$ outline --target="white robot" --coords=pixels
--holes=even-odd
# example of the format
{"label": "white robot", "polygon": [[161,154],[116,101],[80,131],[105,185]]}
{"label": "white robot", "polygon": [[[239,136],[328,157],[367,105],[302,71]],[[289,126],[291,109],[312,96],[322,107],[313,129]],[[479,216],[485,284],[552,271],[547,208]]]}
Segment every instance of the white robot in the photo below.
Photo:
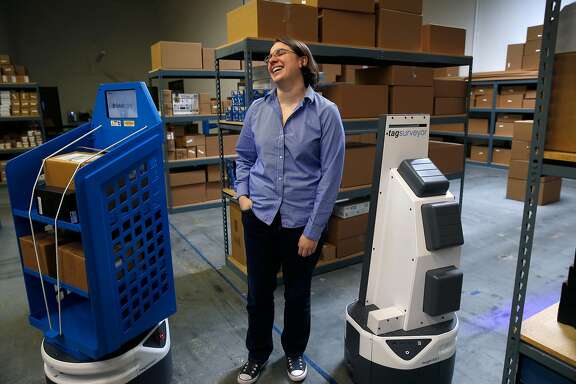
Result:
{"label": "white robot", "polygon": [[378,137],[377,154],[369,218],[369,229],[359,299],[347,307],[345,351],[347,365],[356,384],[381,383],[451,383],[454,366],[458,320],[455,312],[459,309],[463,274],[458,270],[463,239],[459,204],[448,190],[449,182],[428,158],[429,115],[387,115],[382,118]]}

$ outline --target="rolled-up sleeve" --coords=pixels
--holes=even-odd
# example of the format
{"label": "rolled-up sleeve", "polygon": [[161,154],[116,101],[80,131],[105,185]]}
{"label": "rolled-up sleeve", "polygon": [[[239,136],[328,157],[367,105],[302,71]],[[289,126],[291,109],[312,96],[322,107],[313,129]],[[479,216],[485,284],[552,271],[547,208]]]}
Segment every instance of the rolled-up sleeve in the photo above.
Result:
{"label": "rolled-up sleeve", "polygon": [[322,128],[320,147],[321,170],[322,174],[317,189],[313,210],[305,227],[303,234],[308,238],[314,240],[319,239],[330,217],[337,197],[342,176],[345,150],[345,140],[344,131],[341,118],[338,110],[336,106],[332,104],[327,107],[320,116]]}
{"label": "rolled-up sleeve", "polygon": [[237,196],[250,195],[249,186],[250,171],[257,158],[257,155],[253,131],[251,125],[252,108],[249,108],[246,114],[244,124],[239,137],[236,147],[236,151],[238,155],[236,162],[236,175],[235,188]]}

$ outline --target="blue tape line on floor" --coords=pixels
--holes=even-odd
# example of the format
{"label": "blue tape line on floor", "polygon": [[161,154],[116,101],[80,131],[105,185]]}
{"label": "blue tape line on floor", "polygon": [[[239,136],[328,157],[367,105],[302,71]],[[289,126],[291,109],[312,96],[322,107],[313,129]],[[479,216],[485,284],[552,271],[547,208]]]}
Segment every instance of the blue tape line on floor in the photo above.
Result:
{"label": "blue tape line on floor", "polygon": [[[170,227],[193,249],[195,253],[215,271],[237,294],[241,296],[244,301],[248,300],[245,293],[244,293],[232,283],[232,281],[228,278],[211,262],[208,259],[201,251],[201,250],[194,245],[176,226],[170,223]],[[304,360],[326,380],[331,384],[337,384],[337,381],[333,378],[315,362],[315,361],[305,354],[304,355]],[[274,324],[272,329],[279,335],[283,334],[281,328]]]}

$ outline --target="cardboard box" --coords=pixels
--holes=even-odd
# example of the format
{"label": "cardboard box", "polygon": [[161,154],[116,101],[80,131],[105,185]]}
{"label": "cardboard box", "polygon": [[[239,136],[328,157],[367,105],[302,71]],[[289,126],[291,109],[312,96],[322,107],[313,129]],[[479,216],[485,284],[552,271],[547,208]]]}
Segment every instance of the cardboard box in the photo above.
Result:
{"label": "cardboard box", "polygon": [[438,25],[429,24],[422,26],[422,51],[450,55],[465,55],[465,47],[466,31],[465,29],[449,27]]}
{"label": "cardboard box", "polygon": [[10,63],[10,59],[9,55],[0,55],[0,65],[9,65]]}
{"label": "cardboard box", "polygon": [[196,157],[199,158],[205,158],[206,156],[206,146],[204,145],[198,145],[196,148]]}
{"label": "cardboard box", "polygon": [[525,160],[510,160],[508,171],[508,178],[513,178],[517,179],[526,180],[528,176],[528,165],[529,161]]}
{"label": "cardboard box", "polygon": [[386,49],[395,50],[420,51],[421,47],[421,38],[422,16],[414,14],[384,9],[379,9],[377,21],[377,47]]}
{"label": "cardboard box", "polygon": [[[541,179],[538,200],[538,205],[546,205],[560,200],[561,185],[562,179],[560,178],[546,182]],[[526,180],[523,180],[508,178],[506,198],[519,201],[525,201],[526,185]]]}
{"label": "cardboard box", "polygon": [[422,0],[379,0],[379,7],[383,9],[405,12],[420,15],[422,14]]}
{"label": "cardboard box", "polygon": [[495,148],[497,147],[493,148],[492,159],[492,163],[507,165],[510,163],[511,155],[511,150],[506,148]]}
{"label": "cardboard box", "polygon": [[85,257],[82,243],[78,242],[74,242],[59,246],[58,253],[58,258],[60,273],[60,278],[63,283],[77,288],[88,293],[88,283],[86,271]]}
{"label": "cardboard box", "polygon": [[179,136],[175,137],[175,143],[177,148],[185,148],[194,147],[200,145],[205,145],[205,136],[203,135],[186,135],[184,136]]}
{"label": "cardboard box", "polygon": [[554,71],[549,109],[545,149],[567,152],[576,152],[576,115],[574,105],[574,101],[576,97],[575,87],[576,81],[574,68],[576,68],[576,53],[555,54]]}
{"label": "cardboard box", "polygon": [[512,143],[511,156],[511,160],[524,160],[528,161],[530,158],[530,141],[524,141],[513,139]]}
{"label": "cardboard box", "polygon": [[[240,135],[223,135],[223,147],[224,155],[232,155],[236,153],[236,146],[239,136]],[[207,156],[211,156],[209,155],[208,154],[208,148],[207,150]]]}
{"label": "cardboard box", "polygon": [[[46,160],[45,165],[45,181],[47,186],[57,187],[64,189],[80,164],[80,168],[96,160],[102,156],[102,154],[96,155],[96,153],[76,151],[65,154],[52,157]],[[75,185],[73,180],[68,189],[71,191],[75,191]]]}
{"label": "cardboard box", "polygon": [[220,182],[209,182],[205,184],[206,188],[206,201],[210,201],[217,200],[221,198],[221,186]]}
{"label": "cardboard box", "polygon": [[460,173],[463,171],[464,161],[464,148],[463,144],[455,143],[434,141],[430,140],[428,148],[428,156],[441,172],[446,175],[452,175]]}
{"label": "cardboard box", "polygon": [[420,113],[433,115],[434,106],[433,87],[423,87],[401,86],[392,86],[390,89],[390,113]]}
{"label": "cardboard box", "polygon": [[367,118],[376,117],[382,114],[388,113],[388,87],[384,85],[361,85],[342,83],[338,84],[323,87],[320,89],[324,97],[337,104],[340,114],[343,119],[350,118]]}
{"label": "cardboard box", "polygon": [[525,98],[522,103],[522,108],[531,109],[535,109],[536,105],[536,100],[534,99],[527,99]]}
{"label": "cardboard box", "polygon": [[176,187],[185,185],[198,184],[204,184],[206,181],[206,176],[204,170],[195,170],[193,171],[182,172],[174,173],[169,173],[169,185],[172,187]]}
{"label": "cardboard box", "polygon": [[339,240],[336,244],[336,258],[342,258],[362,253],[365,249],[366,235],[361,235]]}
{"label": "cardboard box", "polygon": [[522,70],[538,70],[539,66],[540,54],[534,54],[530,55],[525,55],[523,56],[522,65]]}
{"label": "cardboard box", "polygon": [[486,146],[477,146],[473,145],[472,144],[471,149],[470,159],[474,161],[483,162],[487,162],[488,160],[488,147]]}
{"label": "cardboard box", "polygon": [[243,265],[246,265],[246,259],[244,237],[244,233],[242,221],[242,213],[238,204],[229,204],[229,208],[231,232],[231,257]]}
{"label": "cardboard box", "polygon": [[28,74],[27,68],[23,65],[15,65],[15,75],[20,76],[27,76]]}
{"label": "cardboard box", "polygon": [[464,98],[450,97],[435,97],[434,100],[434,115],[454,115],[465,114],[466,111],[465,100]]}
{"label": "cardboard box", "polygon": [[464,131],[464,124],[462,123],[453,123],[451,124],[437,124],[431,125],[430,130],[432,131],[453,132],[458,132],[463,133]]}
{"label": "cardboard box", "polygon": [[355,76],[356,78],[355,72],[358,70],[363,68],[363,66],[359,65],[342,65],[341,74],[340,76],[337,76],[337,82],[351,83],[355,83]]}
{"label": "cardboard box", "polygon": [[494,136],[507,136],[512,137],[513,135],[514,127],[514,123],[510,122],[504,122],[500,121],[496,122],[496,123]]}
{"label": "cardboard box", "polygon": [[326,241],[333,244],[337,244],[339,240],[366,234],[368,227],[368,213],[344,219],[335,216],[331,216],[327,226]]}
{"label": "cardboard box", "polygon": [[207,181],[210,182],[220,182],[220,166],[218,165],[208,165],[206,169],[207,177]]}
{"label": "cardboard box", "polygon": [[459,77],[459,67],[445,67],[443,68],[435,68],[434,71],[434,78],[453,77]]}
{"label": "cardboard box", "polygon": [[213,48],[202,48],[202,68],[205,70],[209,70],[214,71],[215,69],[215,49]]}
{"label": "cardboard box", "polygon": [[475,133],[481,135],[487,135],[488,133],[488,124],[489,120],[487,119],[475,119],[469,118],[468,121],[468,133]]}
{"label": "cardboard box", "polygon": [[524,95],[525,91],[526,93],[527,86],[523,85],[516,85],[512,86],[502,86],[500,89],[500,94],[503,95],[515,95],[519,94]]}
{"label": "cardboard box", "polygon": [[179,186],[170,188],[170,193],[171,197],[172,207],[175,207],[184,205],[193,204],[206,201],[206,193],[205,184],[192,184]]}
{"label": "cardboard box", "polygon": [[336,259],[336,246],[332,244],[328,243],[324,243],[322,248],[321,253],[320,259],[326,261],[331,261],[335,259]]}
{"label": "cardboard box", "polygon": [[151,56],[152,70],[163,69],[202,69],[202,48],[201,43],[181,42],[177,42],[159,41],[151,46]]}
{"label": "cardboard box", "polygon": [[537,90],[535,89],[528,89],[525,93],[524,98],[527,99],[536,99],[537,94]]}
{"label": "cardboard box", "polygon": [[342,73],[342,65],[338,64],[319,64],[319,69],[323,74],[323,83],[332,83],[337,81],[337,77],[341,75]]}
{"label": "cardboard box", "polygon": [[541,39],[543,35],[543,25],[538,25],[536,26],[532,26],[527,28],[526,41]]}
{"label": "cardboard box", "polygon": [[[52,277],[56,277],[55,239],[53,233],[41,232],[35,232],[35,237],[40,265],[42,274]],[[38,272],[38,267],[32,237],[31,235],[19,237],[20,249],[24,266]]]}
{"label": "cardboard box", "polygon": [[210,136],[205,136],[206,152],[206,156],[209,157],[219,156],[219,151],[218,136],[216,135],[212,135]]}
{"label": "cardboard box", "polygon": [[522,66],[522,61],[524,53],[524,44],[509,44],[507,50],[506,62],[505,69],[507,71],[511,71],[509,70],[516,71],[521,70]]}
{"label": "cardboard box", "polygon": [[498,95],[497,103],[498,107],[498,108],[507,109],[522,108],[523,96],[523,94],[511,94],[509,95]]}
{"label": "cardboard box", "polygon": [[175,153],[175,159],[178,160],[184,160],[188,158],[188,150],[185,148],[176,148]]}
{"label": "cardboard box", "polygon": [[344,219],[369,213],[370,201],[363,198],[359,198],[361,199],[349,200],[340,202],[335,204],[333,210],[333,215],[342,219]]}
{"label": "cardboard box", "polygon": [[227,36],[228,42],[233,42],[250,37],[275,39],[279,36],[290,36],[298,40],[313,42],[318,42],[318,29],[317,8],[304,5],[294,4],[283,4],[269,1],[259,0],[252,0],[246,4],[227,13]]}
{"label": "cardboard box", "polygon": [[[240,60],[219,60],[219,64],[220,70],[239,70],[243,69],[242,66],[242,61]],[[255,62],[253,62],[253,67],[256,67]]]}
{"label": "cardboard box", "polygon": [[512,123],[519,120],[522,120],[522,115],[516,114],[512,114],[501,113],[497,114],[497,122],[507,122]]}
{"label": "cardboard box", "polygon": [[187,153],[186,158],[189,159],[193,159],[197,158],[197,147],[195,146],[191,147],[186,148]]}
{"label": "cardboard box", "polygon": [[294,2],[316,7],[322,9],[329,9],[347,11],[367,13],[374,13],[374,0],[356,0],[352,1],[348,0],[293,0]]}
{"label": "cardboard box", "polygon": [[356,70],[356,84],[363,84],[397,85],[417,86],[431,86],[434,84],[433,79],[433,72],[432,68],[409,66],[404,66],[393,65],[385,67],[374,67]]}
{"label": "cardboard box", "polygon": [[457,79],[452,80],[434,79],[433,81],[434,93],[434,97],[457,98],[465,98],[467,90],[467,85],[465,81]]}
{"label": "cardboard box", "polygon": [[474,96],[474,105],[473,103],[474,108],[480,108],[491,109],[493,104],[493,96],[489,95],[485,96],[486,95],[476,95],[478,96]]}
{"label": "cardboard box", "polygon": [[345,157],[341,187],[344,188],[372,184],[373,168],[376,152],[375,154],[375,145],[363,144],[356,144],[350,143],[346,148],[345,153]]}
{"label": "cardboard box", "polygon": [[541,46],[542,42],[541,39],[534,39],[536,40],[531,40],[526,42],[524,47],[524,51],[523,55],[527,56],[528,55],[540,54],[541,50]]}
{"label": "cardboard box", "polygon": [[495,89],[491,86],[473,86],[472,89],[472,95],[477,96],[492,96]]}
{"label": "cardboard box", "polygon": [[377,141],[377,138],[376,133],[365,133],[363,134],[347,134],[345,137],[346,144],[351,143],[358,143],[371,144],[376,145]]}
{"label": "cardboard box", "polygon": [[[366,13],[350,12],[324,9],[320,11],[319,24],[319,40],[324,43],[357,46],[364,46],[375,47],[375,15]],[[341,27],[346,25],[346,29]]]}

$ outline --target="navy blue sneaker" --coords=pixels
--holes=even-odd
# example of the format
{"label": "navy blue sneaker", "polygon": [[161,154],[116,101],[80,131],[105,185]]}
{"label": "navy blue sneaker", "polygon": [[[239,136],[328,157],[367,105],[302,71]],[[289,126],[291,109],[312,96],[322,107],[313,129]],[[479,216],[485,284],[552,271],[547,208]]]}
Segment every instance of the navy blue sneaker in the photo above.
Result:
{"label": "navy blue sneaker", "polygon": [[299,356],[295,358],[287,357],[287,370],[288,376],[292,381],[297,382],[303,381],[307,375],[307,365],[302,356]]}
{"label": "navy blue sneaker", "polygon": [[248,384],[255,383],[258,379],[265,365],[250,361],[247,361],[242,367],[238,375],[237,380],[237,384]]}

